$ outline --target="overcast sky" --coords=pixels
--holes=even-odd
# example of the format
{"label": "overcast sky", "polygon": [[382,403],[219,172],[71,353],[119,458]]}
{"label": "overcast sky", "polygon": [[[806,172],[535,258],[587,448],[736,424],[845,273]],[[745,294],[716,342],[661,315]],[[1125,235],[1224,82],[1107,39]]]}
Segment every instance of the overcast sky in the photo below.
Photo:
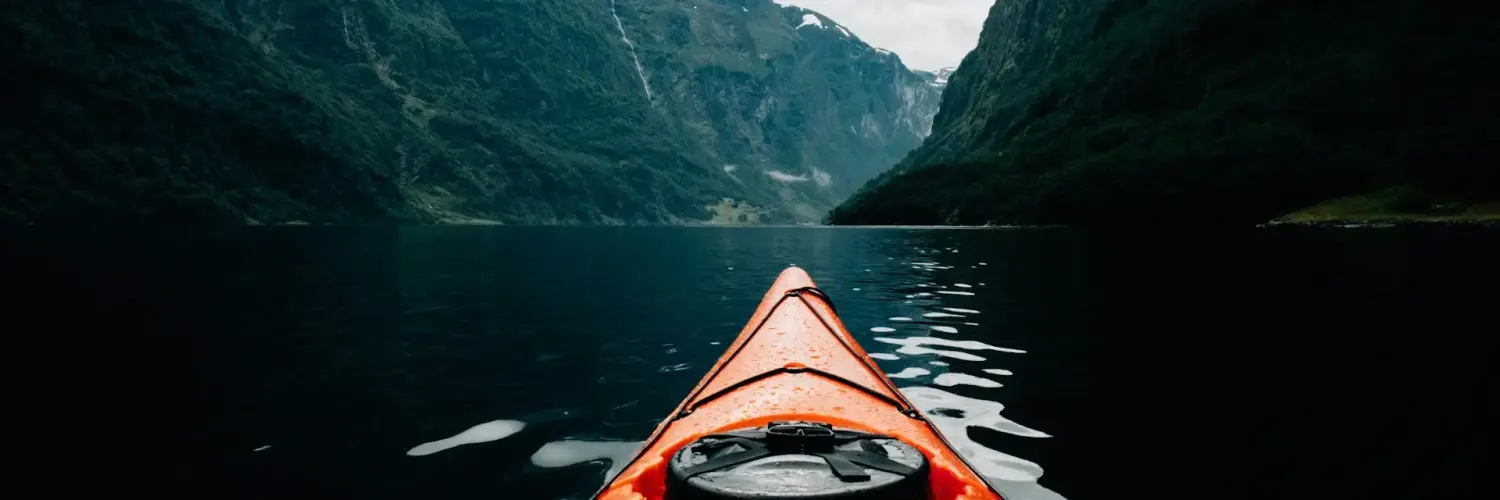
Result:
{"label": "overcast sky", "polygon": [[996,0],[774,0],[778,3],[798,6],[818,12],[844,26],[870,45],[897,53],[909,68],[928,70],[957,65],[975,45],[989,10]]}

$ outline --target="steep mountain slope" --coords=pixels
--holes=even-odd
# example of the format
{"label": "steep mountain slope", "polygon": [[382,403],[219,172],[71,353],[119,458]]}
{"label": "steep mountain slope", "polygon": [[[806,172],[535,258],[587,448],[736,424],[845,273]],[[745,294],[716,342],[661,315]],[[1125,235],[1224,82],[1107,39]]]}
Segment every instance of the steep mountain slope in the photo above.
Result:
{"label": "steep mountain slope", "polygon": [[942,92],[924,77],[907,69],[895,55],[869,46],[848,29],[815,12],[762,0],[616,0],[616,11],[623,22],[623,30],[632,39],[658,108],[675,121],[737,182],[750,182],[757,177],[779,183],[778,194],[801,220],[817,220],[837,202],[921,143],[929,131]]}
{"label": "steep mountain slope", "polygon": [[958,67],[943,67],[932,73],[932,78],[931,85],[940,88],[946,88],[952,75],[957,68]]}
{"label": "steep mountain slope", "polygon": [[1497,139],[1497,75],[1485,65],[1500,53],[1492,25],[1477,7],[1427,6],[1400,1],[1183,0],[998,0],[977,46],[952,76],[930,137],[909,156],[830,214],[833,223],[1100,223],[1170,221],[1260,222],[1326,199],[1397,186],[1409,186],[1432,197],[1482,201],[1499,195],[1493,145]]}
{"label": "steep mountain slope", "polygon": [[[878,130],[927,129],[938,95],[902,100],[900,87],[921,79],[895,63],[883,80],[820,71],[860,67],[852,52],[832,52],[841,42],[798,32],[803,12],[762,1],[382,0],[126,0],[104,3],[62,0],[54,2],[11,2],[0,8],[0,63],[18,89],[1,97],[9,115],[0,125],[4,170],[0,188],[0,220],[26,223],[136,221],[229,222],[233,221],[599,223],[787,222],[812,219],[905,150],[851,151],[870,142],[846,138],[845,130],[870,119]],[[782,40],[779,58],[757,61],[763,78],[747,83],[731,72],[703,72],[692,51],[671,49],[698,46],[724,26],[749,26]],[[868,114],[841,113],[819,95],[861,95]],[[778,121],[807,120],[798,139],[782,135]],[[700,25],[660,24],[684,12],[699,12]],[[761,44],[742,30],[715,43]],[[715,120],[714,108],[735,112],[749,120]],[[893,142],[915,147],[921,136],[912,132]],[[696,84],[674,88],[686,75]]]}

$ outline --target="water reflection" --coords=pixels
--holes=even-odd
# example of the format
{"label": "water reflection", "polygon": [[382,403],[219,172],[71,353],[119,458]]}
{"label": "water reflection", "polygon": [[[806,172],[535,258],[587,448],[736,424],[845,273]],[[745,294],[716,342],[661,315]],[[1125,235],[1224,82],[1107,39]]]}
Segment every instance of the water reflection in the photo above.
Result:
{"label": "water reflection", "polygon": [[644,441],[592,441],[571,439],[546,443],[530,457],[531,464],[545,468],[557,468],[592,462],[604,461],[610,464],[603,476],[606,481],[621,472],[631,457],[644,445]]}
{"label": "water reflection", "polygon": [[[506,438],[519,432],[527,426],[567,418],[573,415],[571,411],[563,409],[550,409],[529,414],[513,420],[495,420],[475,425],[453,436],[420,444],[411,448],[405,453],[409,456],[426,456],[464,445],[491,442]],[[255,451],[261,451],[267,446]]]}
{"label": "water reflection", "polygon": [[450,437],[420,444],[408,450],[406,454],[410,456],[424,456],[429,455],[467,444],[485,443],[502,439],[521,431],[525,426],[524,422],[516,420],[495,420],[470,427],[464,431]]}
{"label": "water reflection", "polygon": [[[947,247],[930,243],[944,237],[931,234],[873,240],[875,254],[836,249],[826,232],[809,231],[809,242],[771,233],[766,254],[753,258],[738,255],[711,262],[714,289],[698,290],[724,309],[729,320],[702,326],[701,336],[657,340],[612,339],[601,346],[604,359],[654,371],[665,381],[675,381],[675,387],[656,388],[637,383],[609,406],[602,421],[609,434],[597,439],[580,439],[577,434],[552,436],[527,444],[530,465],[548,469],[595,465],[587,469],[595,489],[617,474],[643,443],[633,440],[644,436],[670,406],[674,404],[722,351],[721,343],[737,331],[755,298],[783,266],[801,262],[840,307],[840,317],[891,379],[907,386],[900,388],[939,428],[962,456],[1008,500],[1060,500],[1064,497],[1037,483],[1043,474],[1041,465],[996,448],[987,447],[970,438],[970,430],[983,429],[1031,439],[1050,438],[1047,433],[1017,423],[1001,415],[1005,377],[1014,376],[1010,361],[1027,354],[1026,344],[1010,344],[1008,325],[1014,320],[1005,313],[1004,287],[987,287],[975,270],[989,264],[968,259],[950,243]],[[611,393],[627,390],[615,381],[622,373],[606,373],[599,381]],[[891,248],[891,240],[904,243],[904,248]],[[732,248],[731,239],[721,239],[721,245]],[[597,428],[583,430],[586,435],[597,435]],[[849,255],[865,255],[863,260],[850,259]],[[810,253],[800,246],[813,245]]]}
{"label": "water reflection", "polygon": [[[981,313],[975,301],[993,302],[978,296],[984,282],[970,281],[972,272],[988,262],[947,262],[958,257],[953,246],[940,247],[918,240],[901,249],[904,255],[922,255],[917,259],[898,259],[878,291],[912,300],[890,302],[895,315],[887,315],[890,324],[869,329],[882,335],[863,340],[875,359],[880,360],[894,380],[923,384],[901,387],[902,392],[927,414],[961,454],[1008,499],[1039,500],[1064,498],[1038,483],[1043,471],[1041,465],[995,449],[982,446],[969,437],[971,429],[987,429],[1028,438],[1049,438],[1049,434],[1018,424],[1000,415],[1004,407],[995,391],[1005,385],[991,377],[1013,376],[1009,369],[995,367],[983,351],[1023,356],[1027,350],[991,344],[994,338],[1005,333],[1001,328],[983,329],[986,341],[965,337],[959,326],[978,327],[980,323],[966,320]],[[875,353],[881,345],[891,345],[900,356]],[[961,388],[978,397],[959,396],[946,388]],[[952,283],[952,288],[937,283]]]}
{"label": "water reflection", "polygon": [[960,385],[968,385],[986,388],[997,388],[1003,386],[998,382],[984,378],[962,373],[949,372],[941,374],[934,379],[934,383],[940,386],[949,387]]}
{"label": "water reflection", "polygon": [[969,437],[970,428],[985,428],[1022,437],[1045,438],[1049,435],[1011,421],[1000,415],[1003,405],[997,402],[964,397],[934,387],[915,386],[901,388],[902,392],[936,425],[961,456],[1005,496],[1011,500],[1043,500],[1062,499],[1062,496],[1042,486],[1037,482],[1043,472],[1041,465],[978,444]]}
{"label": "water reflection", "polygon": [[898,379],[915,378],[927,375],[931,373],[929,370],[916,367],[908,367],[897,373],[889,373],[888,376],[894,379]]}

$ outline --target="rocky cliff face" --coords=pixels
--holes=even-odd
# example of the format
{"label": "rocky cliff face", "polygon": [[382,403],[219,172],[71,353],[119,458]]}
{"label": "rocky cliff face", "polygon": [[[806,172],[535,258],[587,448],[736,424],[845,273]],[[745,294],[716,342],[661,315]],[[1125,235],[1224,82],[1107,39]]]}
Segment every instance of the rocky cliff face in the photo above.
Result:
{"label": "rocky cliff face", "polygon": [[1,67],[20,78],[21,90],[0,98],[12,113],[0,127],[6,173],[0,189],[0,219],[34,223],[88,220],[225,222],[307,220],[318,222],[406,220],[434,222],[601,223],[791,222],[811,220],[915,145],[928,132],[940,93],[928,80],[865,45],[829,18],[765,0],[505,0],[193,0],[90,2],[13,2],[0,9]]}
{"label": "rocky cliff face", "polygon": [[1331,198],[1397,186],[1482,202],[1500,197],[1494,150],[1500,106],[1497,77],[1484,62],[1500,57],[1500,48],[1480,8],[1428,7],[1394,0],[1301,2],[1285,0],[1000,0],[993,6],[978,45],[951,76],[930,135],[920,147],[829,215],[834,223],[986,224],[990,223],[1259,222]]}
{"label": "rocky cliff face", "polygon": [[906,68],[894,54],[870,47],[848,29],[818,13],[765,0],[615,0],[624,33],[632,39],[657,110],[684,127],[684,132],[736,182],[773,181],[776,195],[798,220],[815,220],[853,190],[911,150],[928,134],[942,92],[925,77]]}

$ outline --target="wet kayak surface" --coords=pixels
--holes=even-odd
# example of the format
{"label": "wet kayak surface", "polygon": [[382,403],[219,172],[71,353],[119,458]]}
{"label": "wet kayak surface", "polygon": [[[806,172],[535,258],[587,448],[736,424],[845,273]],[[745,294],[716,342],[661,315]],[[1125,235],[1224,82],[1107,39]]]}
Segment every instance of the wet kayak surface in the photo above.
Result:
{"label": "wet kayak surface", "polygon": [[1477,319],[1488,306],[1470,285],[1495,279],[1500,236],[1493,231],[1278,229],[1202,232],[1051,229],[320,227],[260,227],[166,232],[14,233],[5,236],[6,299],[25,342],[20,398],[39,410],[26,436],[37,468],[107,462],[95,476],[121,479],[128,489],[250,498],[311,494],[367,498],[588,498],[688,392],[745,324],[771,280],[789,264],[805,268],[831,297],[844,324],[902,391],[997,490],[1014,499],[1083,499],[1149,492],[1155,497],[1189,498],[1255,477],[1264,492],[1323,483],[1395,463],[1388,450],[1414,431],[1388,401],[1420,392],[1401,372],[1419,360],[1409,351]]}

